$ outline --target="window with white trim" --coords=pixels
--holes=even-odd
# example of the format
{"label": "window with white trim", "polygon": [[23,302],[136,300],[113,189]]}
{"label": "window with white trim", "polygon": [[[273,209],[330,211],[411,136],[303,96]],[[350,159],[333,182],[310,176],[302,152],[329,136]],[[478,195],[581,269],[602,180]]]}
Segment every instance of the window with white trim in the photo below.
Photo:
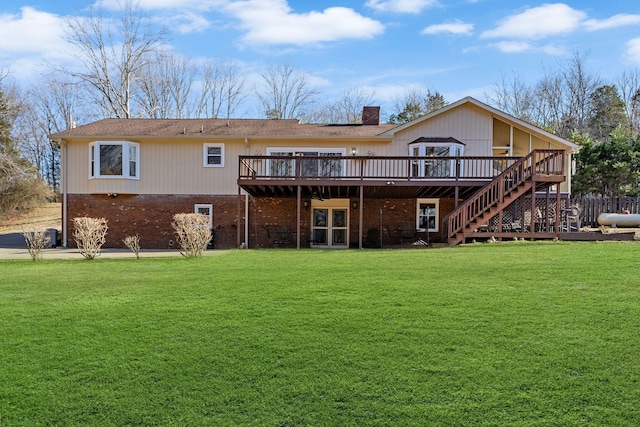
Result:
{"label": "window with white trim", "polygon": [[[335,159],[346,155],[346,149],[336,148],[310,148],[267,148],[267,155],[275,157],[289,157],[287,158],[278,158],[270,160],[269,165],[270,175],[276,177],[289,177],[299,173],[304,177],[331,177],[340,176],[344,167],[344,160]],[[298,166],[292,157],[295,157],[299,164]],[[305,156],[312,157],[312,159],[304,159]]]}
{"label": "window with white trim", "polygon": [[416,228],[419,231],[437,232],[439,229],[439,199],[417,199]]}
{"label": "window with white trim", "polygon": [[213,208],[212,204],[195,204],[194,209],[194,213],[204,215],[208,217],[209,221],[209,228],[212,229],[213,227]]}
{"label": "window with white trim", "polygon": [[139,179],[139,144],[128,141],[95,141],[90,144],[89,149],[89,172],[90,178],[116,178]]}
{"label": "window with white trim", "polygon": [[224,167],[224,143],[204,143],[204,167]]}
{"label": "window with white trim", "polygon": [[[456,173],[456,161],[450,158],[463,156],[464,150],[464,145],[459,142],[451,142],[447,141],[439,142],[422,142],[422,137],[414,142],[409,144],[409,155],[420,158],[412,162],[412,177],[433,178],[453,177]],[[444,160],[438,158],[449,158]]]}

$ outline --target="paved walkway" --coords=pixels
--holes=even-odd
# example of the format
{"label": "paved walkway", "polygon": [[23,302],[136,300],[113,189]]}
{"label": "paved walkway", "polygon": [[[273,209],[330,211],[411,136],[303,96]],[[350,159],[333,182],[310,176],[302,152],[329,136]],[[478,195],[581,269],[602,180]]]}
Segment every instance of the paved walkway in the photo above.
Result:
{"label": "paved walkway", "polygon": [[[31,260],[23,237],[21,233],[0,233],[0,260],[11,259],[22,259]],[[76,248],[66,248],[58,247],[56,248],[44,249],[42,252],[42,259],[84,259]],[[140,251],[140,258],[161,257],[181,257],[180,251],[175,249],[160,250],[150,249]],[[130,249],[103,249],[97,258],[135,258],[135,254]],[[205,256],[220,254],[224,250],[209,250],[204,253]]]}
{"label": "paved walkway", "polygon": [[[84,259],[77,249],[53,248],[42,250],[42,260],[53,259]],[[26,248],[0,248],[0,260],[17,259],[23,259],[30,260],[31,258]],[[127,249],[103,249],[97,258],[135,258],[134,253]],[[141,250],[140,255],[141,258],[159,257],[181,257],[179,250]],[[223,253],[223,250],[215,250],[211,251],[206,251],[203,255],[208,256]]]}

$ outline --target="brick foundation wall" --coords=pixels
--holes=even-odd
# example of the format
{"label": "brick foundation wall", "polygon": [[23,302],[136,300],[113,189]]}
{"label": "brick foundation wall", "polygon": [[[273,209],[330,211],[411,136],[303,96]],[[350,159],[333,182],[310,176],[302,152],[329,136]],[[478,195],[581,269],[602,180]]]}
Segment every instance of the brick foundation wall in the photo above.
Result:
{"label": "brick foundation wall", "polygon": [[[246,241],[244,234],[245,197],[241,196],[241,217],[238,223],[238,196],[184,195],[128,195],[120,194],[114,198],[101,194],[89,195],[69,194],[67,198],[68,220],[68,247],[75,247],[71,218],[82,216],[107,218],[109,227],[105,248],[124,248],[123,239],[129,235],[139,234],[142,248],[153,249],[177,248],[175,237],[171,224],[174,213],[193,213],[195,204],[213,204],[214,247],[220,249],[236,248],[237,244],[237,233],[240,226],[241,241]],[[387,230],[401,228],[405,223],[416,224],[416,199],[365,199],[363,207],[363,247],[380,247],[380,231],[382,226],[383,248],[395,244]],[[279,229],[296,230],[296,198],[257,198],[249,197],[249,248],[271,248],[267,227],[272,235]],[[351,204],[360,200],[352,198],[349,209],[349,235],[350,247],[358,247],[359,207],[354,209]],[[311,233],[311,208],[301,207],[301,247],[308,247]],[[440,219],[453,210],[454,199],[440,199],[439,208]],[[426,241],[437,242],[442,240],[440,233],[430,233],[428,237],[423,231],[416,237]]]}
{"label": "brick foundation wall", "polygon": [[[123,240],[126,236],[139,234],[142,249],[159,249],[176,248],[175,235],[171,224],[175,213],[193,213],[195,204],[213,204],[214,248],[231,248],[236,247],[238,220],[237,210],[238,196],[184,195],[130,195],[120,194],[114,198],[101,194],[68,194],[67,199],[68,235],[68,247],[74,247],[72,218],[85,216],[92,217],[105,217],[108,221],[108,231],[104,248],[124,248]],[[240,227],[244,227],[242,217]],[[242,211],[244,215],[244,204]]]}

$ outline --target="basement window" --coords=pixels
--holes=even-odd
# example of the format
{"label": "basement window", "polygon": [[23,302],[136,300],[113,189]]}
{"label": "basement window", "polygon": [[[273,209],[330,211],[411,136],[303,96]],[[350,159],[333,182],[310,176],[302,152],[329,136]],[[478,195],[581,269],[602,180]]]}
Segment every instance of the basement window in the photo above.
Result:
{"label": "basement window", "polygon": [[416,217],[417,221],[416,228],[419,231],[438,232],[439,216],[439,199],[417,199],[417,210]]}
{"label": "basement window", "polygon": [[194,213],[204,215],[208,217],[209,223],[209,228],[212,229],[213,227],[213,205],[211,204],[195,204],[194,209]]}
{"label": "basement window", "polygon": [[90,144],[89,149],[89,172],[90,178],[116,178],[139,179],[139,144],[128,141],[95,141]]}

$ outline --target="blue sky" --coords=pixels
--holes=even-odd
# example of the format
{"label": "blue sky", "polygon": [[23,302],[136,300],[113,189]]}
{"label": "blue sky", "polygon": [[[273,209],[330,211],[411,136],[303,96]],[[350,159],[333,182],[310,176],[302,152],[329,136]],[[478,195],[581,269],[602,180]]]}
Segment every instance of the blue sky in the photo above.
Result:
{"label": "blue sky", "polygon": [[[170,31],[167,40],[173,50],[193,60],[204,58],[221,58],[238,63],[244,75],[256,77],[265,65],[284,62],[311,75],[313,83],[329,99],[354,88],[363,88],[373,92],[378,103],[384,105],[411,89],[428,89],[440,91],[450,103],[467,95],[483,100],[502,76],[516,74],[528,82],[538,81],[546,70],[555,70],[575,52],[586,54],[588,69],[610,82],[624,71],[640,68],[640,2],[636,0],[576,0],[553,3],[536,1],[488,0],[140,0],[139,4],[153,21],[167,25]],[[70,62],[69,49],[62,37],[63,18],[83,13],[93,0],[3,0],[0,4],[0,66],[9,71],[13,80],[26,86],[44,70],[44,62],[66,65]],[[117,0],[98,0],[107,11],[117,9]]]}

